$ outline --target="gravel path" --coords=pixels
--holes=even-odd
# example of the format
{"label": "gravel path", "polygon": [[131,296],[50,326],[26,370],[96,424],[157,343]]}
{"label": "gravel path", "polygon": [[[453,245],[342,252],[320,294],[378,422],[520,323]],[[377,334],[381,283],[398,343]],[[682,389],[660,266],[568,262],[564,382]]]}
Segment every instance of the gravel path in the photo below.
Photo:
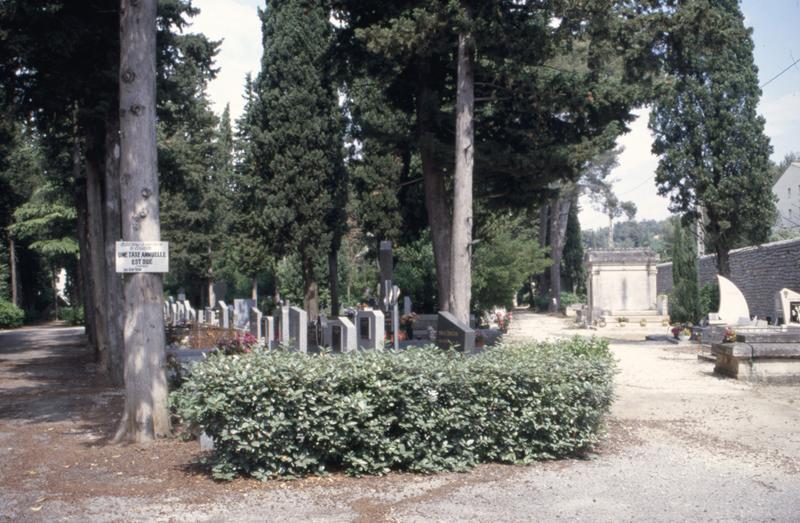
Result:
{"label": "gravel path", "polygon": [[[525,467],[487,465],[465,474],[416,475],[394,474],[381,478],[347,478],[339,476],[262,484],[248,480],[216,484],[190,465],[198,456],[195,443],[161,442],[153,450],[111,446],[96,437],[112,430],[115,414],[106,412],[105,425],[98,416],[102,402],[88,410],[77,408],[89,399],[107,394],[106,411],[116,408],[115,392],[102,383],[63,383],[70,373],[55,371],[78,358],[77,372],[92,371],[91,364],[74,344],[60,350],[57,339],[75,340],[75,330],[29,329],[14,333],[0,332],[0,465],[0,520],[19,521],[480,521],[799,521],[800,509],[800,387],[756,387],[713,376],[711,364],[698,361],[694,350],[629,339],[644,336],[631,330],[604,330],[599,333],[613,338],[612,349],[619,362],[617,396],[604,442],[589,459],[540,463]],[[562,318],[518,312],[508,337],[541,339],[591,333],[567,329]],[[60,453],[71,452],[69,460],[93,462],[63,475]],[[135,458],[137,463],[119,473],[112,463]],[[72,442],[70,431],[79,427],[85,431]],[[20,402],[22,392],[36,397]],[[47,371],[34,362],[50,363]]]}

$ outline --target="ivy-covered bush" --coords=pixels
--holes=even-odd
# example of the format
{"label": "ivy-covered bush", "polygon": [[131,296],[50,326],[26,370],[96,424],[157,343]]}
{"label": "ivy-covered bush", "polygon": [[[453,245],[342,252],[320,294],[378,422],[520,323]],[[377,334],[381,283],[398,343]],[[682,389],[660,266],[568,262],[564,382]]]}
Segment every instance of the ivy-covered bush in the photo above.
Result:
{"label": "ivy-covered bush", "polygon": [[21,326],[23,324],[25,316],[24,311],[10,302],[0,298],[0,328],[13,328]]}
{"label": "ivy-covered bush", "polygon": [[171,398],[183,421],[202,429],[215,440],[213,476],[228,480],[240,474],[262,479],[320,474],[330,470],[343,470],[350,474],[382,474],[394,469],[427,472],[467,469],[480,462],[522,463],[571,455],[595,444],[602,418],[611,405],[614,364],[605,340],[576,338],[554,343],[504,345],[472,357],[428,347],[398,351],[308,355],[277,351],[228,356],[219,353],[196,365],[189,380]]}

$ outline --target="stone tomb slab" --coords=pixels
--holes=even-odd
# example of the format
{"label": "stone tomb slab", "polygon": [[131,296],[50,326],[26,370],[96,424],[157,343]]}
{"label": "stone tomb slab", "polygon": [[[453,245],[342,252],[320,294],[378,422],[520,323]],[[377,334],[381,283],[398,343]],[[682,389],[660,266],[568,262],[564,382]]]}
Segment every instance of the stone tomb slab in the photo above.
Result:
{"label": "stone tomb slab", "polygon": [[472,353],[475,349],[475,330],[461,323],[451,312],[441,311],[438,313],[437,344],[443,350],[455,349],[461,352]]}
{"label": "stone tomb slab", "polygon": [[750,332],[737,335],[737,341],[732,343],[713,343],[712,352],[716,356],[714,372],[721,375],[750,382],[781,383],[800,383],[800,332]]}
{"label": "stone tomb slab", "polygon": [[384,348],[385,332],[385,316],[380,310],[359,310],[357,314],[355,327],[357,329],[358,343],[359,348],[369,350],[381,350]]}
{"label": "stone tomb slab", "polygon": [[356,326],[346,317],[339,317],[328,320],[326,326],[323,336],[325,346],[330,348],[335,353],[343,353],[357,351],[357,345]]}

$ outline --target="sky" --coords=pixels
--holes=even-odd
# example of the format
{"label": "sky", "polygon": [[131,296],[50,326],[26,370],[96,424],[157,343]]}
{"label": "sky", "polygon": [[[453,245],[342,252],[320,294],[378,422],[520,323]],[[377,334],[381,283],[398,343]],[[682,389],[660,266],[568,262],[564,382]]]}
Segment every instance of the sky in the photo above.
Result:
{"label": "sky", "polygon": [[[766,118],[766,134],[770,137],[774,150],[772,160],[779,161],[790,152],[800,150],[800,62],[768,84],[764,84],[800,57],[800,0],[742,0],[746,26],[753,27],[754,55],[763,91],[758,110]],[[208,92],[217,112],[221,113],[226,104],[230,104],[232,119],[241,115],[243,104],[242,96],[245,76],[249,71],[254,77],[260,69],[261,49],[261,30],[256,8],[264,5],[264,0],[194,0],[193,4],[201,10],[190,30],[204,33],[214,40],[223,40],[216,62],[220,70],[218,76],[209,86]],[[615,190],[620,199],[633,201],[638,207],[637,219],[663,219],[669,216],[668,199],[657,195],[654,180],[658,159],[650,153],[652,138],[647,127],[648,109],[636,110],[637,118],[631,126],[631,131],[619,139],[618,144],[624,147],[618,166],[610,175],[615,181]],[[587,198],[581,200],[581,228],[589,229],[607,226],[607,218],[593,209]]]}

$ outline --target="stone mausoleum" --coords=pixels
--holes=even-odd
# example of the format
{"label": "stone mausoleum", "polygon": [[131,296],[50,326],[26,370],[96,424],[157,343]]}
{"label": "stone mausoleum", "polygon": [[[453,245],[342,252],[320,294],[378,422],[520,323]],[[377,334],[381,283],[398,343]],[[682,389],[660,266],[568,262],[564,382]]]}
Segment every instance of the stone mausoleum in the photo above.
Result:
{"label": "stone mausoleum", "polygon": [[592,323],[603,321],[607,323],[616,322],[623,318],[630,322],[638,323],[644,320],[649,323],[659,323],[668,319],[665,300],[658,300],[656,283],[658,255],[648,248],[591,250],[586,254],[588,320]]}

